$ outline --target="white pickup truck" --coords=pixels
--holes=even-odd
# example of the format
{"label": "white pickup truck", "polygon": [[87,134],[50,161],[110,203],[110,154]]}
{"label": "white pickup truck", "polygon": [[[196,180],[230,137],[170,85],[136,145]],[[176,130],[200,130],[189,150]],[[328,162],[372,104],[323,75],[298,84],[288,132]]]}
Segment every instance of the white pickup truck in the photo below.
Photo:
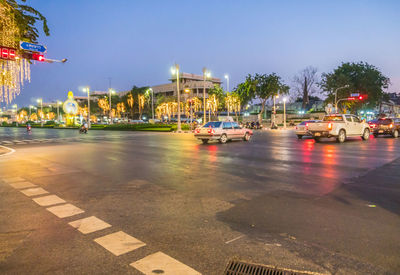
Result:
{"label": "white pickup truck", "polygon": [[369,125],[358,117],[354,115],[348,114],[331,114],[325,116],[321,122],[311,123],[308,126],[308,132],[312,135],[316,142],[319,142],[321,137],[328,137],[326,138],[335,137],[340,144],[345,141],[347,137],[355,136],[362,137],[363,140],[368,140],[370,135],[370,130]]}

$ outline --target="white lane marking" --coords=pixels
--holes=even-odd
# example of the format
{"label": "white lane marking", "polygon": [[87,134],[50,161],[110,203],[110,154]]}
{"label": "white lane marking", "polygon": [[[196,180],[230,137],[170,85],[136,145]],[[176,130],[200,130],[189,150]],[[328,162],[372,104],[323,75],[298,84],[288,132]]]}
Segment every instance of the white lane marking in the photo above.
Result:
{"label": "white lane marking", "polygon": [[121,231],[114,233],[98,238],[94,240],[96,242],[112,253],[117,256],[124,254],[139,248],[146,245],[146,244],[139,240]]}
{"label": "white lane marking", "polygon": [[20,182],[10,183],[10,187],[11,186],[16,189],[22,189],[34,187],[38,187],[36,185],[31,183],[32,182],[25,181]]}
{"label": "white lane marking", "polygon": [[44,194],[48,194],[48,192],[42,188],[40,187],[36,188],[33,188],[21,190],[19,191],[21,192],[27,196],[32,197],[30,196],[35,196]]}
{"label": "white lane marking", "polygon": [[21,177],[11,177],[9,178],[5,178],[1,180],[6,183],[9,183],[22,182],[27,180]]}
{"label": "white lane marking", "polygon": [[111,227],[111,225],[94,216],[90,216],[92,217],[85,218],[71,222],[68,224],[75,228],[79,230],[81,233],[86,234],[101,230],[107,228]]}
{"label": "white lane marking", "polygon": [[[5,156],[15,153],[15,150],[11,148],[4,146],[0,145],[0,147],[4,148],[8,150],[9,150],[9,152],[2,154],[0,154],[0,156]],[[4,144],[4,141],[3,142]]]}
{"label": "white lane marking", "polygon": [[165,275],[198,275],[202,273],[200,273],[190,267],[167,255],[161,252],[157,252],[137,261],[130,264],[130,265],[145,274],[154,274],[159,273]]}
{"label": "white lane marking", "polygon": [[228,244],[237,240],[245,236],[243,235],[241,235],[231,240],[225,242],[225,244]]}
{"label": "white lane marking", "polygon": [[63,218],[72,216],[85,212],[85,211],[71,204],[65,204],[63,205],[46,208],[47,210],[55,215],[60,218]]}
{"label": "white lane marking", "polygon": [[41,197],[37,198],[34,198],[33,201],[34,201],[41,206],[49,206],[62,203],[65,203],[65,200],[64,200],[59,197],[55,195],[50,195]]}

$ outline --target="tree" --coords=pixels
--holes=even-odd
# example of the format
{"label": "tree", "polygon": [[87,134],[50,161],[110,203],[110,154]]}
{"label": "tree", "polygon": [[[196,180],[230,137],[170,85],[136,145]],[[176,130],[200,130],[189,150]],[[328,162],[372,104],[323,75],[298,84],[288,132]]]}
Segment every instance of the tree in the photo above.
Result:
{"label": "tree", "polygon": [[309,97],[314,90],[317,79],[317,69],[314,67],[310,66],[308,67],[307,67],[294,77],[294,82],[295,90],[297,91],[298,95],[302,97],[302,109],[304,110],[307,106],[309,103]]}
{"label": "tree", "polygon": [[388,88],[390,83],[390,79],[382,74],[375,66],[363,62],[355,63],[347,63],[343,63],[332,72],[322,74],[322,79],[319,85],[326,93],[328,95],[326,102],[334,103],[335,94],[334,91],[339,88],[349,84],[348,88],[338,90],[337,95],[338,99],[349,97],[351,93],[358,93],[368,95],[367,99],[362,101],[345,102],[349,109],[353,110],[359,108],[362,104],[366,104],[366,107],[373,107],[385,100],[387,96],[384,92],[384,89]]}
{"label": "tree", "polygon": [[[30,6],[20,4],[15,0],[0,0],[0,45],[17,49],[19,49],[19,41],[23,41],[36,43],[40,34],[36,27],[37,23],[41,21],[43,24],[43,31],[48,37],[49,31],[46,18],[39,12]],[[30,71],[29,67],[30,61],[24,58],[16,60],[0,60],[0,71],[2,72],[2,76],[0,79],[0,102],[3,101],[10,103],[20,92],[25,80],[30,80]],[[20,50],[17,50],[19,56],[21,54]],[[22,0],[18,2],[26,2]]]}
{"label": "tree", "polygon": [[[268,74],[270,75],[262,74],[248,75],[244,83],[240,84],[242,90],[241,91],[244,95],[243,97],[246,99],[255,99],[261,102],[261,110],[258,115],[258,119],[261,125],[262,119],[262,114],[264,113],[265,107],[267,100],[279,94],[287,94],[289,91],[289,87],[283,83],[280,77],[274,73]],[[239,96],[241,94],[238,92]]]}
{"label": "tree", "polygon": [[226,94],[222,87],[218,85],[214,85],[214,87],[208,91],[209,96],[211,96],[215,95],[216,102],[218,103],[218,106],[213,106],[218,108],[216,110],[218,114],[218,111],[219,109],[223,109],[225,104],[224,102]]}

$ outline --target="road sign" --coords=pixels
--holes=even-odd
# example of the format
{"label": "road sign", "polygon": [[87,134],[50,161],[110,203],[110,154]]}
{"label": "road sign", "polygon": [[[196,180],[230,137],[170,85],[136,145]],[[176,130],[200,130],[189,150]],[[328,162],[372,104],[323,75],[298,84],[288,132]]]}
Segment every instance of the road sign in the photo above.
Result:
{"label": "road sign", "polygon": [[24,50],[36,52],[39,52],[43,53],[47,50],[45,46],[31,43],[26,42],[22,41],[20,41],[20,48]]}
{"label": "road sign", "polygon": [[352,92],[351,97],[357,97],[361,94],[357,93],[353,93]]}

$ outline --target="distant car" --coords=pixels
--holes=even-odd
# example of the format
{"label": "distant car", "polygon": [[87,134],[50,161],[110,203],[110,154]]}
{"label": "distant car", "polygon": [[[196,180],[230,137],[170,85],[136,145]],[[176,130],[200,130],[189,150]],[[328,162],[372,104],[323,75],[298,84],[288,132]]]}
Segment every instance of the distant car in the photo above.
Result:
{"label": "distant car", "polygon": [[208,122],[203,126],[195,130],[194,136],[205,144],[212,140],[217,140],[221,143],[225,143],[229,140],[240,140],[249,141],[253,134],[252,130],[245,128],[240,127],[236,122],[227,122],[215,121],[213,122]]}
{"label": "distant car", "polygon": [[304,121],[297,125],[295,129],[295,132],[298,138],[298,139],[302,139],[303,136],[311,136],[311,135],[308,131],[308,126],[310,123],[314,123],[318,121],[314,120],[307,120],[309,121]]}
{"label": "distant car", "polygon": [[377,120],[375,124],[376,126],[372,129],[374,137],[378,137],[380,135],[390,135],[395,138],[399,138],[400,128],[400,119],[398,118],[382,118]]}

